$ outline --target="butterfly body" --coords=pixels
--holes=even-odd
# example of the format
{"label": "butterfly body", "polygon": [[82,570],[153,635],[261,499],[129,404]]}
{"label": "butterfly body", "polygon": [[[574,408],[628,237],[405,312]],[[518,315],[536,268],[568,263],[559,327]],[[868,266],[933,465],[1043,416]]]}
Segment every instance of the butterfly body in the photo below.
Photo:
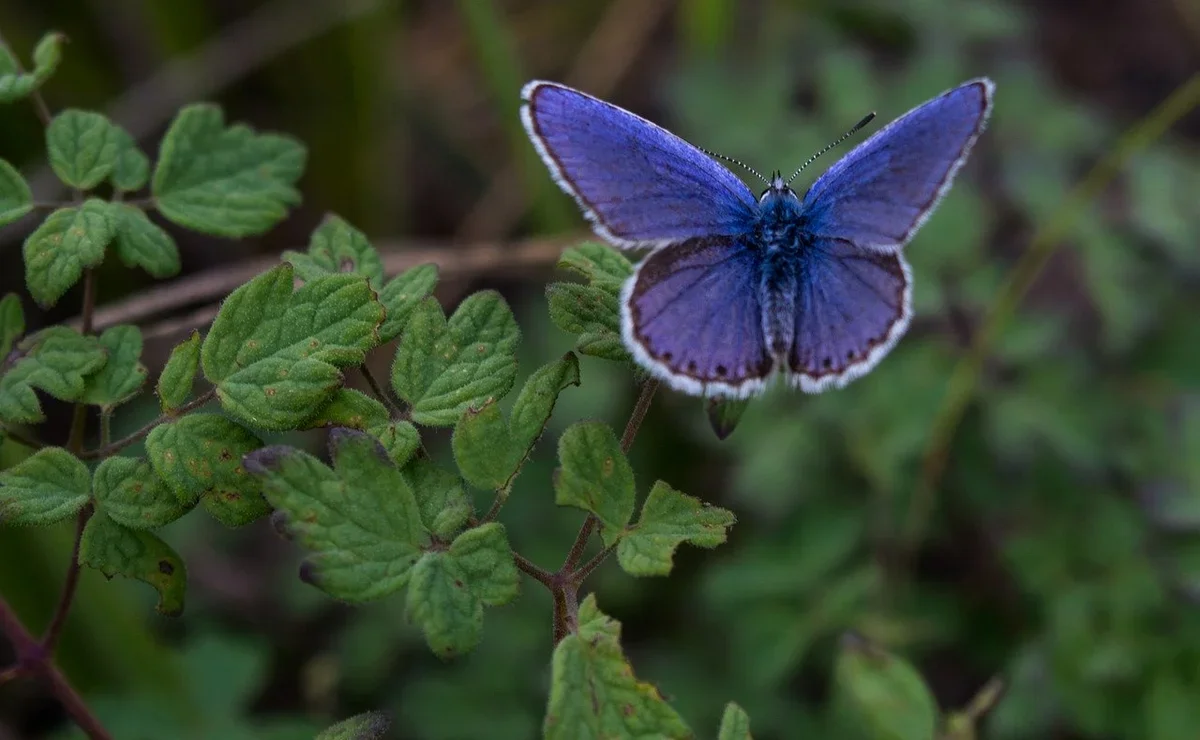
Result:
{"label": "butterfly body", "polygon": [[645,119],[575,90],[554,83],[534,82],[525,87],[522,118],[534,144],[562,189],[575,198],[600,236],[619,248],[647,248],[651,250],[621,290],[622,338],[636,361],[676,389],[699,395],[745,397],[761,391],[776,377],[811,393],[842,386],[872,369],[904,333],[911,319],[911,271],[901,252],[945,192],[981,130],[991,107],[991,81],[976,80],[944,93],[883,128],[820,176],[801,198],[777,172],[757,199],[743,182],[708,155]]}

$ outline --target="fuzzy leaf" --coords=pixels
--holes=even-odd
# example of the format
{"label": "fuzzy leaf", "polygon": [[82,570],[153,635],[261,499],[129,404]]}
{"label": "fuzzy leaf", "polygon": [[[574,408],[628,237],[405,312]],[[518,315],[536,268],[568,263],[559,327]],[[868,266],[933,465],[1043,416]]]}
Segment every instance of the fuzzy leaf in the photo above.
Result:
{"label": "fuzzy leaf", "polygon": [[417,306],[432,293],[438,279],[438,268],[435,264],[429,263],[410,268],[386,283],[380,292],[379,299],[386,309],[386,317],[380,332],[382,342],[388,342],[400,335],[410,319]]}
{"label": "fuzzy leaf", "polygon": [[472,513],[471,505],[458,476],[443,469],[426,457],[411,461],[402,471],[415,497],[424,527],[443,540],[451,539],[466,522]]}
{"label": "fuzzy leaf", "polygon": [[611,428],[600,422],[582,422],[572,426],[565,431],[559,441],[559,458],[561,466],[555,481],[556,504],[578,507],[595,515],[602,525],[601,536],[606,546],[610,546],[620,538],[633,513],[635,501],[635,482],[633,472]]}
{"label": "fuzzy leaf", "polygon": [[407,618],[422,628],[431,650],[444,659],[467,653],[477,645],[481,637],[483,620],[483,604],[471,591],[467,583],[467,576],[458,560],[446,552],[429,552],[422,556],[413,568],[406,603]]}
{"label": "fuzzy leaf", "polygon": [[840,717],[871,740],[935,740],[938,720],[938,707],[922,677],[908,662],[865,643],[861,638],[846,635],[835,668],[835,688]]}
{"label": "fuzzy leaf", "polygon": [[75,515],[90,500],[91,476],[86,465],[63,448],[43,448],[6,471],[0,472],[0,521],[21,526],[54,524]]}
{"label": "fuzzy leaf", "polygon": [[329,435],[330,451],[334,466],[332,470],[306,452],[286,447],[267,447],[247,457],[246,468],[263,481],[266,498],[286,516],[286,526],[312,553],[307,569],[302,571],[307,580],[330,595],[354,603],[382,597],[403,588],[429,539],[412,490],[377,442],[367,435],[353,430],[335,429]]}
{"label": "fuzzy leaf", "polygon": [[564,331],[577,335],[576,350],[582,354],[620,362],[632,362],[621,337],[619,304],[620,284],[602,281],[592,285],[585,285],[574,283],[555,283],[548,286],[546,290],[551,318],[554,324]]}
{"label": "fuzzy leaf", "polygon": [[4,159],[0,159],[0,226],[15,222],[33,210],[32,193],[28,184],[19,171]]}
{"label": "fuzzy leaf", "polygon": [[726,706],[722,718],[719,730],[718,740],[753,740],[750,731],[750,720],[744,709],[734,702],[730,702]]}
{"label": "fuzzy leaf", "polygon": [[4,363],[15,343],[25,333],[25,326],[22,306],[19,296],[14,293],[8,293],[0,301],[0,371],[2,371]]}
{"label": "fuzzy leaf", "polygon": [[447,323],[439,304],[431,298],[424,301],[416,308],[406,328],[395,358],[392,374],[393,389],[412,406],[412,417],[415,422],[430,425],[453,425],[468,407],[481,407],[490,399],[500,398],[510,390],[516,375],[515,349],[521,335],[508,305],[494,291],[483,291],[466,298]]}
{"label": "fuzzy leaf", "polygon": [[127,401],[137,394],[146,380],[149,371],[140,361],[143,343],[140,329],[131,325],[119,325],[107,329],[99,338],[100,345],[107,351],[108,360],[100,370],[87,379],[86,386],[82,399],[85,403],[98,406],[109,411],[116,406]]}
{"label": "fuzzy leaf", "polygon": [[519,576],[504,526],[494,521],[465,531],[454,540],[448,552],[458,562],[467,577],[472,592],[487,606],[500,606],[511,602],[519,595],[520,587]]}
{"label": "fuzzy leaf", "polygon": [[328,213],[312,235],[307,253],[286,250],[281,257],[293,265],[298,276],[307,281],[324,275],[344,273],[356,274],[367,278],[373,289],[378,290],[382,287],[384,279],[383,265],[378,253],[363,233],[338,216]]}
{"label": "fuzzy leaf", "polygon": [[303,423],[302,429],[345,427],[365,431],[386,425],[389,420],[389,412],[381,402],[357,390],[340,388],[333,395],[329,402],[314,416]]}
{"label": "fuzzy leaf", "polygon": [[383,319],[383,309],[364,278],[353,275],[330,275],[312,280],[293,293],[293,267],[285,263],[243,285],[226,299],[205,340],[201,356],[205,375],[216,385],[218,397],[226,411],[262,429],[275,430],[295,429],[328,401],[343,380],[338,368],[363,363],[366,351],[378,343],[377,328]]}
{"label": "fuzzy leaf", "polygon": [[199,365],[201,341],[198,331],[194,330],[190,337],[173,348],[169,358],[158,380],[157,389],[161,407],[164,412],[175,410],[184,404],[191,393]]}
{"label": "fuzzy leaf", "polygon": [[116,235],[116,225],[109,205],[102,201],[90,199],[81,206],[61,208],[53,212],[24,242],[23,252],[26,271],[26,283],[30,293],[43,308],[53,306],[80,278],[85,268],[96,266],[103,261],[106,247]]}
{"label": "fuzzy leaf", "polygon": [[578,360],[573,353],[567,353],[562,359],[544,366],[533,373],[518,396],[513,407],[510,420],[506,420],[495,402],[488,403],[480,410],[468,409],[459,421],[452,442],[455,458],[465,479],[474,486],[484,489],[501,489],[509,486],[545,428],[560,392],[568,386],[579,384]]}
{"label": "fuzzy leaf", "polygon": [[113,169],[110,178],[114,187],[123,191],[135,191],[141,189],[147,184],[150,174],[150,160],[140,149],[134,139],[125,129],[114,123],[113,127],[116,132],[117,151]]}
{"label": "fuzzy leaf", "polygon": [[382,740],[393,722],[385,712],[371,711],[349,718],[327,728],[320,733],[314,740]]}
{"label": "fuzzy leaf", "polygon": [[86,387],[85,378],[102,367],[107,359],[107,353],[95,337],[85,336],[64,326],[51,326],[18,342],[11,368],[0,379],[0,420],[12,423],[38,423],[45,418],[34,389],[39,389],[62,401],[76,401],[81,399]]}
{"label": "fuzzy leaf", "polygon": [[674,550],[685,541],[697,547],[712,548],[726,541],[727,529],[737,521],[731,511],[707,505],[695,498],[682,494],[660,480],[652,488],[643,506],[638,523],[627,529],[618,544],[617,553],[620,565],[627,573],[637,576],[667,575],[672,568]]}
{"label": "fuzzy leaf", "polygon": [[300,195],[294,186],[304,169],[306,154],[304,147],[292,138],[275,134],[259,134],[241,123],[226,128],[221,108],[210,104],[197,104],[184,107],[171,124],[163,140],[151,186],[159,210],[165,217],[182,226],[213,235],[237,238],[263,233],[284,218],[289,207],[299,203]]}
{"label": "fuzzy leaf", "polygon": [[62,182],[69,186],[83,190],[92,189],[110,175],[117,161],[119,133],[110,121],[100,113],[72,109],[68,109],[54,117],[46,131],[46,141],[51,167]]}
{"label": "fuzzy leaf", "polygon": [[115,455],[102,461],[95,471],[93,486],[98,509],[120,525],[133,529],[151,529],[161,527],[183,516],[191,507],[183,505],[146,460]]}
{"label": "fuzzy leaf", "polygon": [[693,734],[678,713],[667,704],[654,686],[637,680],[620,647],[620,624],[600,612],[592,594],[579,607],[578,631],[565,637],[554,650],[549,701],[543,728],[545,740],[606,740],[610,738],[692,738]]}
{"label": "fuzzy leaf", "polygon": [[117,575],[144,581],[154,587],[159,593],[157,611],[167,617],[182,614],[186,587],[186,571],[183,561],[171,547],[149,531],[132,529],[122,526],[100,511],[89,520],[82,539],[79,556],[80,563],[99,570],[110,578]]}
{"label": "fuzzy leaf", "polygon": [[597,242],[587,242],[564,250],[558,262],[558,268],[568,270],[585,278],[591,283],[597,282],[622,283],[633,273],[633,264],[622,254],[608,245]]}
{"label": "fuzzy leaf", "polygon": [[116,254],[126,266],[142,268],[153,277],[161,279],[177,275],[181,268],[180,256],[175,242],[169,233],[151,221],[145,212],[131,205],[121,203],[112,205],[117,221],[115,243]]}
{"label": "fuzzy leaf", "polygon": [[[262,446],[261,439],[223,415],[212,413],[193,413],[154,428],[147,437],[145,445],[149,459],[155,471],[166,483],[183,505],[192,507],[198,500],[226,502],[237,511],[241,511],[241,501],[261,501],[260,482],[248,474],[241,464],[244,455]],[[261,503],[257,506],[265,513],[265,508]]]}
{"label": "fuzzy leaf", "polygon": [[62,33],[52,32],[42,37],[33,53],[34,69],[31,73],[22,73],[17,61],[6,48],[0,48],[0,104],[13,102],[29,95],[47,81],[56,69],[61,59],[61,46],[65,38]]}
{"label": "fuzzy leaf", "polygon": [[407,421],[393,421],[379,427],[375,427],[369,430],[381,443],[391,459],[398,466],[403,466],[411,459],[421,445],[420,433],[412,423]]}

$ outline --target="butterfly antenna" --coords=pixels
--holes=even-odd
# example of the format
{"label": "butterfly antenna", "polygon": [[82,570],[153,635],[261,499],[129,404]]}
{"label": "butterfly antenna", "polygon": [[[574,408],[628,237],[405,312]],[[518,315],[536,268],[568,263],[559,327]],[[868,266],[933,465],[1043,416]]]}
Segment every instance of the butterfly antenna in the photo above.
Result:
{"label": "butterfly antenna", "polygon": [[700,150],[713,157],[736,165],[746,170],[757,177],[765,183],[770,184],[770,181],[753,168],[738,160],[711,151],[704,149]]}
{"label": "butterfly antenna", "polygon": [[795,173],[786,181],[788,185],[808,166],[818,158],[840,144],[860,130],[873,120],[876,115],[876,112],[871,112],[844,134],[834,141],[813,155],[797,169]]}

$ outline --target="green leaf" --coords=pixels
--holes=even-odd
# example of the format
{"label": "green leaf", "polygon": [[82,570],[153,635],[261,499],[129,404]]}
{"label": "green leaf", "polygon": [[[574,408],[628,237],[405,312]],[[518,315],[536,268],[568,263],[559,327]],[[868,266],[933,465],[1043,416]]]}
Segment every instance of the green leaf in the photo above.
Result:
{"label": "green leaf", "polygon": [[0,104],[13,102],[29,95],[47,81],[56,69],[61,59],[61,46],[66,37],[62,34],[54,32],[44,35],[33,52],[34,69],[32,73],[21,72],[19,63],[6,48],[0,48]]}
{"label": "green leaf", "polygon": [[504,526],[495,521],[465,531],[454,540],[449,550],[450,556],[457,560],[472,591],[480,601],[489,606],[499,606],[512,602],[519,595],[520,589],[519,575]]}
{"label": "green leaf", "polygon": [[145,445],[148,457],[155,471],[166,483],[183,505],[191,506],[201,499],[228,502],[231,507],[242,508],[237,504],[243,500],[261,499],[259,481],[244,470],[242,456],[262,446],[262,441],[246,429],[220,414],[210,413],[193,413],[156,427],[149,433]]}
{"label": "green leaf", "polygon": [[483,603],[471,591],[467,584],[467,576],[458,560],[448,553],[435,551],[424,554],[413,568],[406,603],[407,618],[422,628],[430,648],[440,657],[448,658],[467,653],[476,646],[481,638],[483,619]]}
{"label": "green leaf", "polygon": [[174,347],[157,383],[157,390],[160,400],[160,405],[164,412],[173,411],[183,405],[191,394],[197,371],[199,367],[201,340],[198,331],[194,330],[189,338]]}
{"label": "green leaf", "polygon": [[384,281],[383,266],[379,254],[363,233],[335,214],[327,214],[312,235],[308,253],[286,250],[281,257],[294,265],[297,276],[307,281],[329,274],[350,273],[366,277],[374,290],[380,290]]}
{"label": "green leaf", "polygon": [[381,342],[388,342],[400,335],[418,305],[432,294],[438,279],[438,266],[430,263],[411,268],[393,278],[383,288],[379,295],[379,299],[386,309],[386,318],[380,330]]}
{"label": "green leaf", "polygon": [[597,242],[586,242],[564,250],[560,257],[557,267],[576,273],[585,278],[591,283],[599,282],[622,283],[633,274],[633,264],[622,254],[608,245]]}
{"label": "green leaf", "polygon": [[353,430],[335,429],[329,435],[330,451],[334,466],[332,470],[306,452],[286,447],[267,447],[246,457],[246,469],[263,480],[266,498],[286,516],[286,525],[313,554],[302,574],[313,584],[333,597],[357,603],[385,596],[404,587],[429,538],[412,490],[377,442],[367,435]]}
{"label": "green leaf", "polygon": [[149,370],[140,362],[143,343],[140,329],[131,325],[119,325],[107,329],[99,338],[100,345],[107,351],[108,359],[105,365],[88,379],[82,399],[85,403],[99,406],[103,409],[110,410],[134,397],[145,382]]}
{"label": "green leaf", "polygon": [[583,285],[575,283],[555,283],[548,286],[546,290],[551,318],[554,324],[564,331],[578,336],[575,349],[582,354],[624,363],[632,361],[621,337],[619,300],[620,284],[602,281],[592,285]]}
{"label": "green leaf", "polygon": [[651,490],[643,506],[638,523],[629,528],[620,540],[617,549],[619,563],[627,573],[637,576],[667,575],[671,571],[675,549],[685,541],[697,547],[714,548],[726,540],[727,530],[737,520],[731,511],[708,505],[695,498],[680,493],[661,481],[657,481]]}
{"label": "green leaf", "polygon": [[749,400],[734,399],[719,397],[714,397],[705,400],[706,413],[712,429],[719,440],[725,440],[732,434],[749,404]]}
{"label": "green leaf", "polygon": [[131,529],[120,525],[100,511],[89,520],[82,538],[79,556],[80,563],[99,570],[110,578],[117,575],[144,581],[156,589],[160,595],[156,610],[167,617],[182,614],[186,587],[186,571],[183,561],[171,547],[149,531]]}
{"label": "green leaf", "polygon": [[540,368],[531,375],[515,401],[510,420],[505,420],[496,403],[492,401],[479,410],[469,408],[459,420],[452,441],[456,461],[465,479],[474,486],[484,489],[507,489],[543,432],[552,412],[559,393],[568,386],[579,384],[578,360],[573,353],[567,353],[563,358]]}
{"label": "green leaf", "polygon": [[402,471],[414,495],[424,527],[441,539],[448,540],[465,524],[472,513],[471,505],[458,476],[443,469],[428,458],[419,458],[410,462]]}
{"label": "green leaf", "polygon": [[180,256],[175,242],[169,233],[151,221],[147,214],[140,209],[128,204],[121,203],[112,205],[116,221],[115,252],[126,266],[142,268],[153,277],[161,279],[177,275],[181,268]]}
{"label": "green leaf", "polygon": [[843,640],[835,668],[835,687],[840,718],[872,740],[934,740],[939,716],[938,707],[920,674],[907,662],[868,644],[860,638],[848,634]]}
{"label": "green leaf", "polygon": [[19,296],[14,293],[8,293],[0,301],[0,371],[14,344],[25,333],[25,326],[22,306]]}
{"label": "green leaf", "polygon": [[344,720],[322,731],[314,740],[382,740],[392,723],[390,716],[383,712],[371,711]]}
{"label": "green leaf", "polygon": [[46,131],[47,146],[51,167],[62,182],[69,186],[83,190],[92,189],[110,175],[117,161],[119,132],[107,118],[99,113],[74,109],[68,109],[54,117]]}
{"label": "green leaf", "polygon": [[26,271],[26,283],[31,295],[43,307],[53,306],[61,296],[79,280],[85,268],[97,266],[103,261],[106,246],[113,240],[116,230],[111,208],[105,202],[90,198],[82,206],[61,208],[53,212],[24,242],[23,252]]}
{"label": "green leaf", "polygon": [[380,427],[374,427],[368,431],[380,441],[392,461],[398,466],[403,466],[411,459],[421,445],[420,433],[414,425],[407,421],[394,421]]}
{"label": "green leaf", "polygon": [[0,158],[0,227],[16,221],[32,211],[33,207],[32,193],[28,184],[18,170],[5,160]]}
{"label": "green leaf", "polygon": [[722,718],[719,731],[718,740],[753,740],[750,731],[750,720],[744,709],[734,702],[730,702],[726,706]]}
{"label": "green leaf", "polygon": [[52,326],[27,337],[18,344],[14,356],[10,356],[11,367],[0,379],[0,420],[12,423],[39,423],[45,418],[34,389],[39,389],[62,401],[79,401],[86,388],[85,378],[103,366],[107,360],[107,353],[95,337],[85,336],[64,326]]}
{"label": "green leaf", "polygon": [[210,234],[235,238],[263,233],[285,217],[288,207],[300,203],[300,195],[294,186],[304,169],[306,153],[302,144],[290,137],[274,134],[259,134],[242,124],[225,127],[223,114],[219,107],[209,104],[196,104],[183,108],[172,123],[163,140],[151,186],[159,210],[168,219],[184,227]]}
{"label": "green leaf", "polygon": [[182,504],[146,460],[115,455],[102,461],[95,471],[93,486],[98,509],[120,525],[133,529],[151,529],[161,527],[182,517],[191,507]]}
{"label": "green leaf", "polygon": [[377,329],[383,318],[383,310],[365,279],[354,275],[330,275],[312,280],[293,293],[293,268],[285,263],[241,286],[226,299],[203,344],[201,359],[206,377],[215,384],[223,409],[262,429],[275,430],[295,429],[326,403],[343,381],[338,368],[363,363],[366,351],[378,343]]}
{"label": "green leaf", "polygon": [[75,515],[90,499],[91,475],[86,465],[63,448],[44,448],[7,470],[0,473],[0,521],[20,526],[53,524]]}
{"label": "green leaf", "polygon": [[508,304],[494,291],[483,291],[465,299],[448,322],[437,302],[431,298],[425,300],[414,310],[397,350],[392,372],[392,385],[398,395],[412,405],[412,418],[417,423],[442,426],[455,424],[468,407],[481,407],[490,399],[498,399],[510,390],[516,375],[515,349],[521,336]]}
{"label": "green leaf", "polygon": [[589,595],[579,607],[578,630],[562,639],[553,653],[550,695],[543,730],[545,740],[605,740],[609,738],[692,738],[693,734],[678,713],[667,704],[655,686],[637,680],[620,647],[620,624],[600,612],[593,595]]}
{"label": "green leaf", "polygon": [[150,160],[140,149],[132,136],[123,128],[113,122],[112,126],[116,133],[117,151],[113,169],[110,180],[116,189],[124,191],[135,191],[144,187],[149,180],[150,172]]}
{"label": "green leaf", "polygon": [[340,388],[333,395],[329,402],[314,416],[304,422],[301,428],[305,429],[343,427],[366,431],[386,425],[389,421],[389,412],[383,403],[357,390]]}
{"label": "green leaf", "polygon": [[633,472],[611,427],[599,422],[582,422],[569,427],[559,440],[559,458],[561,466],[555,481],[556,503],[580,508],[595,515],[602,525],[601,536],[606,546],[611,546],[620,538],[633,513],[635,501],[635,484]]}

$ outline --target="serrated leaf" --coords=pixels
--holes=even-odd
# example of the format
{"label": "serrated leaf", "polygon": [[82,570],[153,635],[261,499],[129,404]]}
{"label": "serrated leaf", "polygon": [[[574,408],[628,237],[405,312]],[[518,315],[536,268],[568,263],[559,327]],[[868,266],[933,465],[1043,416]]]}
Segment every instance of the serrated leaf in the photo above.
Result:
{"label": "serrated leaf", "polygon": [[555,480],[556,504],[578,507],[595,515],[602,525],[601,535],[606,547],[614,544],[621,536],[633,513],[635,501],[635,482],[633,472],[612,429],[605,424],[597,422],[580,422],[568,428],[559,440],[559,458],[561,465]]}
{"label": "serrated leaf", "polygon": [[408,582],[412,568],[429,542],[413,492],[377,441],[357,430],[335,429],[329,435],[330,452],[334,466],[332,470],[304,451],[279,446],[266,448],[246,457],[246,468],[262,480],[267,499],[286,516],[286,526],[312,553],[306,579],[333,597],[353,602],[369,601],[397,591]]}
{"label": "serrated leaf", "polygon": [[725,440],[732,434],[749,404],[748,400],[714,397],[705,400],[706,414],[713,432],[719,440]]}
{"label": "serrated leaf", "polygon": [[302,144],[290,137],[274,134],[260,134],[240,123],[226,128],[221,108],[210,104],[197,104],[184,107],[171,124],[163,140],[151,186],[159,210],[168,219],[182,226],[213,235],[237,238],[263,233],[285,217],[288,207],[300,203],[300,195],[294,186],[304,169],[306,153]]}
{"label": "serrated leaf", "polygon": [[667,575],[672,568],[674,550],[685,541],[699,547],[710,548],[718,546],[726,540],[727,530],[737,520],[731,511],[708,505],[695,498],[680,493],[661,481],[657,481],[651,490],[643,506],[639,521],[625,532],[617,546],[619,564],[627,573],[637,576]]}
{"label": "serrated leaf", "polygon": [[147,184],[150,174],[150,160],[140,149],[132,136],[122,127],[114,123],[112,126],[116,133],[117,151],[110,180],[116,189],[124,191],[135,191],[141,189]]}
{"label": "serrated leaf", "polygon": [[191,507],[182,504],[166,484],[155,472],[147,460],[132,457],[115,456],[106,459],[96,468],[93,481],[94,494],[100,511],[119,524],[132,529],[153,529],[163,526],[183,516]]}
{"label": "serrated leaf", "polygon": [[848,635],[844,638],[835,668],[835,685],[842,719],[872,740],[934,740],[939,716],[937,705],[920,674],[906,661],[868,644],[860,638]]}
{"label": "serrated leaf", "polygon": [[583,285],[575,283],[555,283],[548,286],[546,290],[551,318],[554,324],[564,331],[577,335],[576,350],[582,354],[625,363],[632,362],[621,337],[619,301],[620,285],[602,281],[592,285]]}
{"label": "serrated leaf", "polygon": [[678,713],[667,704],[654,686],[637,680],[621,649],[619,624],[599,611],[594,595],[589,595],[579,607],[577,631],[566,636],[553,651],[550,695],[543,730],[545,740],[606,740],[610,738],[692,738],[693,734]]}
{"label": "serrated leaf", "polygon": [[386,309],[385,321],[380,329],[381,342],[388,342],[400,335],[416,307],[434,291],[438,278],[438,266],[431,263],[410,268],[386,283],[380,292],[379,299]]}
{"label": "serrated leaf", "polygon": [[93,188],[109,176],[117,162],[118,144],[118,131],[104,115],[96,112],[68,109],[54,117],[46,131],[46,141],[51,167],[62,182],[69,186],[85,190]]}
{"label": "serrated leaf", "polygon": [[730,702],[725,706],[719,730],[718,740],[752,740],[750,729],[750,720],[744,709],[734,702]]}
{"label": "serrated leaf", "polygon": [[115,238],[115,252],[126,266],[142,268],[152,276],[161,279],[177,275],[181,268],[180,256],[174,240],[169,233],[151,221],[147,214],[140,209],[129,204],[119,203],[112,206],[117,222]]}
{"label": "serrated leaf", "polygon": [[229,502],[231,507],[246,499],[261,499],[261,486],[258,479],[248,474],[242,465],[242,456],[262,446],[262,441],[248,430],[222,415],[213,413],[193,413],[155,427],[146,438],[145,447],[153,469],[166,483],[183,505],[191,506],[201,499]]}
{"label": "serrated leaf", "polygon": [[504,526],[495,521],[466,530],[456,538],[449,549],[449,554],[457,561],[467,577],[467,581],[473,593],[485,604],[491,606],[500,606],[511,602],[519,595],[520,587],[519,576]]}
{"label": "serrated leaf", "polygon": [[54,524],[75,515],[90,499],[91,475],[84,463],[64,449],[55,447],[42,449],[6,471],[0,472],[0,522],[21,526]]}
{"label": "serrated leaf", "polygon": [[274,430],[295,429],[328,401],[343,380],[339,367],[363,363],[366,351],[378,343],[377,329],[383,318],[383,309],[365,279],[354,275],[329,275],[312,280],[293,293],[293,268],[285,263],[243,285],[226,299],[203,344],[201,358],[206,377],[215,384],[223,409],[260,428]]}
{"label": "serrated leaf", "polygon": [[109,410],[133,397],[140,390],[148,374],[148,370],[140,361],[143,344],[140,329],[131,325],[119,325],[107,329],[99,338],[100,345],[107,351],[108,360],[100,370],[87,379],[86,388],[82,398],[83,402]]}
{"label": "serrated leaf", "polygon": [[465,299],[447,322],[436,300],[426,299],[414,310],[396,354],[392,372],[392,385],[398,395],[412,405],[412,417],[415,422],[428,425],[450,425],[456,423],[467,407],[481,407],[490,399],[498,399],[510,390],[516,375],[515,349],[520,337],[519,330],[508,306],[498,293],[484,290]]}
{"label": "serrated leaf", "polygon": [[409,620],[422,628],[431,650],[444,659],[467,653],[476,646],[481,638],[483,619],[483,603],[471,591],[467,584],[467,576],[458,560],[447,553],[434,551],[424,554],[413,567],[406,603],[406,612]]}
{"label": "serrated leaf", "polygon": [[189,338],[174,347],[157,383],[157,390],[160,400],[160,405],[164,412],[170,412],[182,406],[187,400],[191,393],[199,366],[201,342],[199,332],[194,330]]}
{"label": "serrated leaf", "polygon": [[564,250],[557,265],[561,269],[566,269],[586,278],[590,282],[602,281],[622,283],[633,273],[633,264],[622,254],[608,245],[596,242],[586,242]]}
{"label": "serrated leaf", "polygon": [[578,360],[573,353],[567,353],[563,358],[540,368],[530,376],[514,404],[510,420],[505,420],[496,402],[487,403],[481,410],[468,409],[459,421],[452,440],[455,457],[464,478],[474,486],[484,489],[507,489],[545,428],[560,392],[568,386],[579,384]]}
{"label": "serrated leaf", "polygon": [[0,159],[0,226],[14,222],[32,211],[33,207],[32,193],[28,184],[19,171],[4,159]]}
{"label": "serrated leaf", "polygon": [[12,423],[38,423],[45,418],[34,389],[40,389],[61,401],[80,401],[86,387],[85,378],[102,367],[107,359],[107,353],[95,337],[81,335],[76,331],[63,326],[52,326],[27,337],[18,344],[14,354],[10,355],[11,368],[0,378],[0,420]]}
{"label": "serrated leaf", "polygon": [[424,527],[442,540],[449,540],[460,530],[472,513],[471,504],[458,476],[442,468],[427,458],[418,458],[410,462],[402,471],[414,495]]}
{"label": "serrated leaf", "polygon": [[282,258],[294,265],[297,276],[305,280],[311,280],[324,275],[344,273],[358,274],[367,278],[373,289],[378,290],[383,286],[384,274],[382,262],[377,251],[363,233],[335,214],[327,214],[311,237],[308,252],[304,253],[288,250],[283,253]]}
{"label": "serrated leaf", "polygon": [[302,429],[345,427],[365,431],[386,425],[389,421],[389,412],[383,403],[357,390],[340,388],[333,395],[329,402],[314,416],[303,423]]}
{"label": "serrated leaf", "polygon": [[322,731],[314,740],[381,740],[391,725],[391,718],[385,712],[371,711],[344,720]]}
{"label": "serrated leaf", "polygon": [[414,425],[407,421],[393,421],[381,426],[367,430],[380,441],[392,461],[398,466],[404,466],[412,457],[421,445],[420,433]]}
{"label": "serrated leaf", "polygon": [[19,296],[14,293],[8,293],[0,301],[0,372],[2,372],[15,342],[25,333],[25,326],[22,306]]}
{"label": "serrated leaf", "polygon": [[6,48],[0,48],[0,103],[10,103],[27,96],[47,81],[56,69],[61,59],[61,45],[65,38],[61,33],[52,32],[44,35],[35,48],[33,55],[34,69],[31,73],[22,73],[18,62]]}
{"label": "serrated leaf", "polygon": [[24,242],[23,251],[27,287],[35,300],[44,307],[53,306],[81,277],[84,269],[98,265],[103,261],[106,246],[112,241],[116,233],[116,228],[109,205],[96,199],[89,199],[82,206],[61,208],[53,212]]}
{"label": "serrated leaf", "polygon": [[80,563],[99,570],[110,578],[117,575],[144,581],[154,587],[159,593],[157,611],[167,617],[182,614],[186,587],[186,571],[183,561],[169,545],[149,531],[131,529],[118,524],[106,515],[98,512],[89,521],[82,538],[79,556]]}

